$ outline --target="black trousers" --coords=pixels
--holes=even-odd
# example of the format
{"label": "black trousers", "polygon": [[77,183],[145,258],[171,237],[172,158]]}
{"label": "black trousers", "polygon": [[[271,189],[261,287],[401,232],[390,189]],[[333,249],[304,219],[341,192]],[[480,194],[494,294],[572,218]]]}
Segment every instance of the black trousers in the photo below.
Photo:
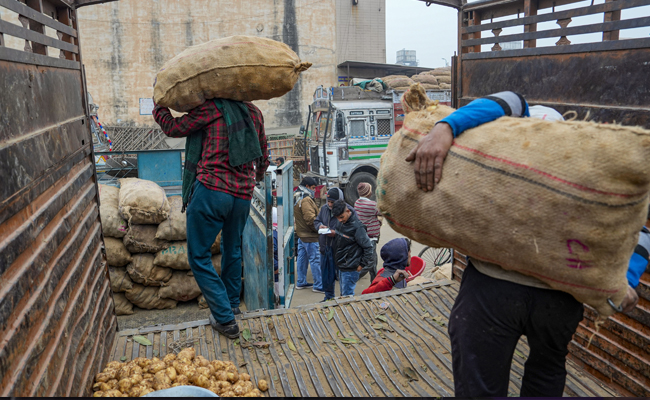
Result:
{"label": "black trousers", "polygon": [[544,396],[562,397],[566,376],[566,358],[569,343],[583,317],[583,305],[567,293],[530,287],[490,277],[479,272],[470,262],[463,274],[461,286],[450,316],[449,333],[451,341],[455,396],[468,397],[507,396],[511,364],[516,345],[522,335],[527,336],[530,352],[525,364],[521,392],[521,397]]}

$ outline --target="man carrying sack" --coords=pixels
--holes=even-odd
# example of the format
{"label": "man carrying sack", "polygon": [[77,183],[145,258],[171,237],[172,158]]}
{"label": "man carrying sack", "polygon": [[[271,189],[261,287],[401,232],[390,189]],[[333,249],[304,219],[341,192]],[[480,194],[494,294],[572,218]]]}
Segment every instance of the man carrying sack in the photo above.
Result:
{"label": "man carrying sack", "polygon": [[[499,398],[508,396],[510,368],[515,347],[521,336],[526,335],[531,351],[526,361],[520,396],[524,397],[543,396],[562,397],[566,378],[566,358],[569,343],[583,317],[583,305],[570,294],[552,289],[539,279],[510,270],[505,270],[501,266],[472,258],[464,272],[459,292],[450,315],[449,332],[451,342],[455,396],[470,397],[494,396]],[[470,129],[506,115],[514,117],[538,116],[542,119],[563,119],[556,111],[542,106],[529,107],[522,96],[512,92],[501,92],[474,101],[438,122],[410,153],[405,161],[413,161],[417,186],[425,192],[434,190],[441,178],[443,163],[455,137]],[[629,264],[628,277],[628,293],[619,311],[630,311],[636,304],[638,297],[634,289],[647,265],[650,246],[650,233],[644,228],[639,239],[639,243]]]}
{"label": "man carrying sack", "polygon": [[[269,164],[262,112],[253,103],[218,99],[207,101],[178,118],[173,118],[168,108],[156,105],[153,112],[154,118],[166,135],[175,138],[186,137],[186,157],[182,188],[183,210],[187,209],[187,237],[189,262],[196,280],[211,310],[210,321],[213,328],[232,340],[240,334],[234,316],[239,313],[242,271],[242,234],[249,214],[252,195],[256,180],[261,181]],[[221,230],[223,252],[220,277],[212,266],[210,248]]]}

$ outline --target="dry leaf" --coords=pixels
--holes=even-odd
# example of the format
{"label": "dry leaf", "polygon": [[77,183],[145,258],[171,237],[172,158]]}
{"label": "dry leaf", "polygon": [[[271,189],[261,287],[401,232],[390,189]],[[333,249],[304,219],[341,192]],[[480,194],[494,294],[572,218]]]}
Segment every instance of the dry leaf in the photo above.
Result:
{"label": "dry leaf", "polygon": [[244,329],[242,332],[242,336],[246,341],[250,341],[252,339],[252,335],[250,330],[248,329]]}
{"label": "dry leaf", "polygon": [[291,351],[292,350],[294,352],[298,351],[297,350],[295,346],[292,341],[287,341],[287,344]]}
{"label": "dry leaf", "polygon": [[330,308],[327,316],[327,320],[329,321],[333,318],[334,314],[334,309],[332,308]]}
{"label": "dry leaf", "polygon": [[153,345],[152,344],[148,339],[142,336],[134,336],[133,339],[136,342],[142,345],[149,346]]}

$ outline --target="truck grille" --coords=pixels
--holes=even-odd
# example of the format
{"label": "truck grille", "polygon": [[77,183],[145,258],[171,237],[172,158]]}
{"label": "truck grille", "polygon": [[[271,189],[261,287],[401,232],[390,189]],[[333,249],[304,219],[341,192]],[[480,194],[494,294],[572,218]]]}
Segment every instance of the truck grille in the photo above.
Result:
{"label": "truck grille", "polygon": [[379,136],[387,136],[391,135],[391,120],[389,119],[377,119],[377,131]]}

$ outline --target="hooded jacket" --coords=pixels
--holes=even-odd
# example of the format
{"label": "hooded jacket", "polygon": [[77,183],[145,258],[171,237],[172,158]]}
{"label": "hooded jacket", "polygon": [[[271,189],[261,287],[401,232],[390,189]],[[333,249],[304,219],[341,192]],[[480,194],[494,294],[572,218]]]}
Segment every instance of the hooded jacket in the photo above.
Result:
{"label": "hooded jacket", "polygon": [[313,198],[312,192],[300,185],[294,194],[294,206],[295,228],[296,235],[302,242],[311,243],[318,241],[319,236],[317,227],[314,226],[314,222],[319,211]]}
{"label": "hooded jacket", "polygon": [[352,213],[346,223],[340,224],[339,228],[336,232],[335,251],[335,259],[337,267],[342,271],[356,271],[359,266],[366,267],[370,265],[373,261],[373,253],[374,247],[367,234],[366,228],[356,215]]}

